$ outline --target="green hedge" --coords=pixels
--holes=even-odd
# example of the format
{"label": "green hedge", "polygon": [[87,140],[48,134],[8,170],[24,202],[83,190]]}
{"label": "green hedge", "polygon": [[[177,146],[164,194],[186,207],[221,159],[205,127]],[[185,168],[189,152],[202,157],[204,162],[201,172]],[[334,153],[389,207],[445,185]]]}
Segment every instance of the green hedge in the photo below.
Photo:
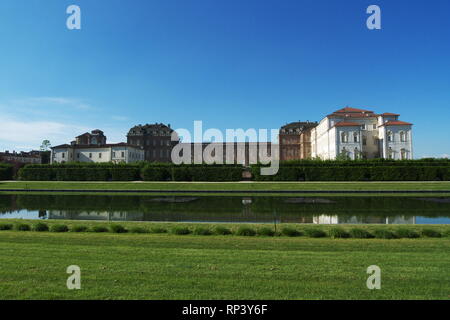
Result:
{"label": "green hedge", "polygon": [[0,163],[0,180],[12,180],[13,176],[13,166],[6,164]]}
{"label": "green hedge", "polygon": [[434,166],[450,166],[450,159],[443,159],[427,158],[429,159],[405,160],[374,159],[346,160],[295,160],[283,161],[279,164],[284,167],[315,167],[319,166],[324,167],[341,167],[346,166],[354,167],[358,166],[367,167],[375,166],[373,167],[388,166],[423,166],[427,167]]}
{"label": "green hedge", "polygon": [[111,181],[129,181],[138,180],[140,171],[139,167],[135,166],[118,165],[108,166],[103,165],[93,166],[77,166],[69,165],[65,166],[57,165],[53,166],[49,165],[44,165],[40,166],[36,165],[29,165],[19,170],[19,177],[21,180],[32,181]]}
{"label": "green hedge", "polygon": [[29,181],[133,181],[142,179],[145,181],[240,181],[242,177],[243,166],[211,165],[177,165],[169,164],[151,163],[144,166],[140,164],[138,165],[133,164],[129,165],[121,164],[117,165],[111,164],[67,164],[45,165],[28,165],[19,170],[19,179]]}
{"label": "green hedge", "polygon": [[151,164],[146,166],[142,169],[142,176],[145,181],[240,181],[242,178],[242,173],[243,169],[241,166],[223,165],[166,165],[164,166]]}
{"label": "green hedge", "polygon": [[111,175],[111,179],[114,181],[133,181],[140,180],[140,169],[138,168],[112,168],[110,169]]}
{"label": "green hedge", "polygon": [[[309,160],[282,162],[277,174],[273,176],[261,176],[260,171],[262,165],[251,165],[251,172],[255,181],[450,181],[450,162],[440,159],[435,161],[413,160],[404,161],[378,160],[339,161],[325,161]],[[137,180],[152,181],[238,181],[242,180],[243,167],[239,165],[208,165],[204,164],[184,165],[175,165],[167,163],[111,164],[113,163],[92,164],[70,163],[68,164],[42,165],[28,165],[19,170],[19,179],[30,181],[133,181]],[[0,180],[12,180],[12,167],[7,165],[0,165]]]}
{"label": "green hedge", "polygon": [[319,166],[315,167],[309,166],[300,167],[288,166],[281,166],[277,174],[273,176],[262,176],[260,173],[260,166],[252,166],[252,171],[253,179],[257,181],[450,181],[450,166],[357,166],[353,167],[349,166],[340,166],[325,167]]}

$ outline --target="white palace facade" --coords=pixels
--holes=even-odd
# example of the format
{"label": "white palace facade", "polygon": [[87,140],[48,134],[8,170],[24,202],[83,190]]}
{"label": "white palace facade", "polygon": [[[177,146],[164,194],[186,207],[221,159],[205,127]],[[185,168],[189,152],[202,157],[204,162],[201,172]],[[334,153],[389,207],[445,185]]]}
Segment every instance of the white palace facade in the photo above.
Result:
{"label": "white palace facade", "polygon": [[311,158],[320,158],[324,160],[344,158],[356,159],[367,158],[365,159],[380,158],[400,160],[413,159],[412,140],[412,124],[399,120],[399,114],[390,113],[376,114],[372,111],[346,107],[328,115],[318,123],[316,127],[311,130]]}
{"label": "white palace facade", "polygon": [[130,145],[126,143],[106,144],[106,137],[103,133],[103,131],[97,129],[89,133],[87,132],[79,136],[70,144],[65,144],[57,146],[51,148],[51,163],[82,162],[86,162],[103,163],[107,162],[120,163],[131,163],[145,160],[144,156],[145,154],[143,148]]}

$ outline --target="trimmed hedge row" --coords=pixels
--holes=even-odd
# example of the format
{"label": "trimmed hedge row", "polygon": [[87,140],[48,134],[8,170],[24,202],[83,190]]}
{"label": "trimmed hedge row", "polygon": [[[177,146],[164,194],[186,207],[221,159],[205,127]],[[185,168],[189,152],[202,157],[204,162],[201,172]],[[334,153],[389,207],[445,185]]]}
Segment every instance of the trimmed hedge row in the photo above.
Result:
{"label": "trimmed hedge row", "polygon": [[[261,165],[251,165],[253,180],[258,181],[450,181],[450,161],[438,159],[434,161],[428,160],[415,160],[401,161],[379,160],[337,161],[327,161],[309,160],[282,162],[277,174],[273,176],[261,176]],[[243,167],[239,165],[175,165],[168,163],[150,163],[120,164],[104,163],[100,164],[90,163],[70,163],[66,164],[44,165],[28,165],[19,170],[19,179],[31,181],[133,181],[137,180],[152,181],[238,181],[242,180]],[[5,165],[0,165],[0,180],[12,180],[12,167]]]}
{"label": "trimmed hedge row", "polygon": [[12,180],[13,176],[13,166],[6,164],[0,163],[0,181],[3,180]]}
{"label": "trimmed hedge row", "polygon": [[128,164],[124,163],[119,163],[105,162],[101,163],[87,162],[68,162],[64,163],[44,164],[28,164],[26,168],[47,168],[51,169],[58,168],[99,168],[99,167],[104,168],[140,168],[147,164],[146,162],[136,162]]}
{"label": "trimmed hedge row", "polygon": [[177,166],[161,166],[147,165],[142,170],[142,176],[144,181],[241,181],[243,169],[241,166],[225,166],[193,165],[189,166],[185,165]]}
{"label": "trimmed hedge row", "polygon": [[450,181],[450,166],[364,166],[352,167],[348,166],[336,167],[324,167],[320,166],[316,167],[303,167],[281,166],[277,174],[273,176],[261,176],[259,166],[253,166],[252,169],[253,180],[260,181]]}
{"label": "trimmed hedge row", "polygon": [[130,168],[122,166],[109,168],[105,167],[89,167],[71,168],[57,167],[53,168],[49,167],[32,167],[26,166],[19,171],[19,177],[21,180],[34,181],[110,181],[108,180],[117,181],[128,181],[139,180],[140,172],[139,168]]}
{"label": "trimmed hedge row", "polygon": [[432,158],[423,158],[425,159],[409,160],[401,160],[379,159],[371,159],[349,160],[296,160],[282,161],[280,166],[287,167],[342,167],[346,166],[355,167],[359,166],[366,167],[377,166],[375,167],[384,166],[450,166],[450,159],[442,158],[444,159]]}
{"label": "trimmed hedge row", "polygon": [[134,181],[138,180],[151,181],[241,181],[243,168],[239,166],[213,165],[178,165],[166,164],[128,165],[121,164],[117,165],[110,164],[86,165],[71,164],[65,165],[57,164],[59,165],[29,165],[23,168],[19,172],[19,179],[29,181]]}

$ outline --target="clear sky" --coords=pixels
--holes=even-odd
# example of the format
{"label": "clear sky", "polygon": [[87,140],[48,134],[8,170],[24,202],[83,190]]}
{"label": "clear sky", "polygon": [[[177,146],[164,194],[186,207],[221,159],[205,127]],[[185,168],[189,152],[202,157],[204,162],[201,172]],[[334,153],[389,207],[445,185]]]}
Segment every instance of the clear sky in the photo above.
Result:
{"label": "clear sky", "polygon": [[[159,122],[170,123],[172,127],[192,129],[194,120],[202,120],[205,128],[278,128],[288,122],[302,120],[319,120],[333,111],[346,106],[401,114],[401,120],[413,123],[415,157],[450,155],[449,123],[450,108],[450,1],[446,0],[373,0],[151,0],[0,0],[0,150],[26,150],[38,148],[42,139],[49,139],[53,145],[67,143],[77,135],[96,128],[103,129],[111,142],[125,141],[128,130],[132,125]],[[382,12],[382,30],[368,30],[366,26],[366,8],[372,4],[380,5]],[[66,8],[72,4],[80,5],[82,15],[82,30],[68,30],[66,26]]]}

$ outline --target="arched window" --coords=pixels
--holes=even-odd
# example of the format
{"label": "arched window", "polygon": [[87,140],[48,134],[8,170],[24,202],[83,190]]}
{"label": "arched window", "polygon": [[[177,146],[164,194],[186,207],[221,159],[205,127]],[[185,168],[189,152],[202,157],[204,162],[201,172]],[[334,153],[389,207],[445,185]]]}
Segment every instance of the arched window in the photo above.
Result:
{"label": "arched window", "polygon": [[353,141],[355,142],[359,142],[359,136],[358,132],[354,132],[353,135]]}
{"label": "arched window", "polygon": [[400,134],[400,140],[401,142],[405,142],[407,141],[406,134],[404,131],[401,131]]}
{"label": "arched window", "polygon": [[341,135],[341,142],[346,143],[348,142],[348,134],[346,132],[342,132]]}
{"label": "arched window", "polygon": [[393,135],[392,131],[388,131],[387,134],[387,139],[389,142],[393,142]]}

